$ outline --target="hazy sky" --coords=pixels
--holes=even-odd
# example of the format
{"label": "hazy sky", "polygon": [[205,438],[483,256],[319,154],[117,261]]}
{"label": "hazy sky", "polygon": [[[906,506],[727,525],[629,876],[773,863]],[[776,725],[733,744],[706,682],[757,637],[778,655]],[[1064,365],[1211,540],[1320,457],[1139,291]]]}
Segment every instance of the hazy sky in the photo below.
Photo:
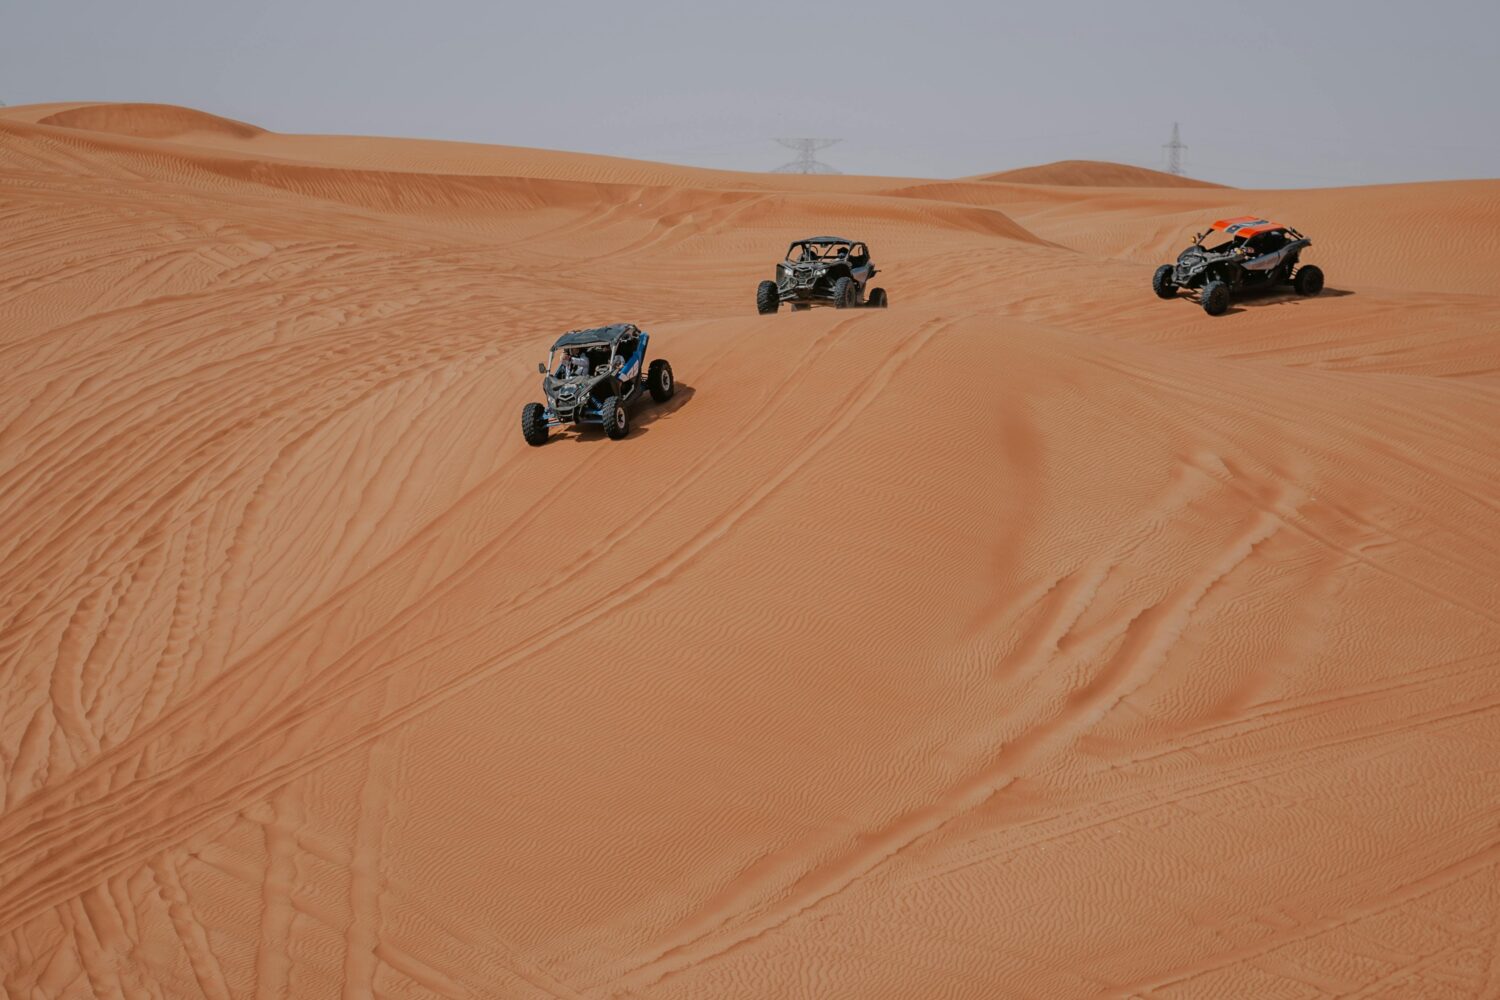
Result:
{"label": "hazy sky", "polygon": [[556,2],[252,0],[0,0],[0,102],[95,100],[182,103],[280,131],[415,136],[587,151],[727,168],[765,170],[791,158],[770,136],[829,136],[845,140],[821,156],[845,172],[953,177],[1066,158],[1094,158],[1161,167],[1172,122],[1181,122],[1190,174],[1243,186],[1272,187],[1500,176],[1500,0],[1214,2],[1137,0],[894,3],[883,0]]}

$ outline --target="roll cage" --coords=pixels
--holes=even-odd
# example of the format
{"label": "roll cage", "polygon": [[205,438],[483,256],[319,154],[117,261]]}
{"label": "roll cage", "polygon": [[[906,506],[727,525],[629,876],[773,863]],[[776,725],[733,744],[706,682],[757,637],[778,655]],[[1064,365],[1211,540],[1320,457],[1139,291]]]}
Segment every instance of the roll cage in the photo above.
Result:
{"label": "roll cage", "polygon": [[1203,241],[1215,232],[1224,232],[1230,239],[1216,246],[1203,248],[1210,253],[1223,253],[1243,246],[1259,255],[1272,253],[1295,241],[1303,241],[1307,238],[1293,228],[1259,218],[1247,216],[1215,221],[1208,229],[1197,234],[1192,243],[1196,246],[1203,246]]}
{"label": "roll cage", "polygon": [[547,361],[539,365],[539,372],[556,379],[566,378],[559,352],[582,351],[589,361],[589,378],[611,375],[623,381],[638,375],[650,336],[633,325],[619,326],[570,331],[560,336],[550,349]]}
{"label": "roll cage", "polygon": [[870,254],[867,246],[862,242],[833,237],[815,237],[791,242],[784,261],[792,263],[829,263],[846,262],[856,267],[868,262]]}

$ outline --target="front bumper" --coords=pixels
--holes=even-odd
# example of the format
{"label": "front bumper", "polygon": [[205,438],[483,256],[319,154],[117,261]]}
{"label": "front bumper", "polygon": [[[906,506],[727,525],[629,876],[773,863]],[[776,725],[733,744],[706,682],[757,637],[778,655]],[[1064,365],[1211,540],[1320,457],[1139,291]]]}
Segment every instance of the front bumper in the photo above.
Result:
{"label": "front bumper", "polygon": [[574,394],[560,393],[548,399],[548,404],[544,411],[544,417],[549,427],[555,427],[567,424],[601,424],[600,405],[586,389]]}
{"label": "front bumper", "polygon": [[778,283],[778,294],[780,301],[794,303],[809,302],[828,302],[832,300],[832,290],[825,285],[821,286],[815,281],[807,284],[791,282]]}

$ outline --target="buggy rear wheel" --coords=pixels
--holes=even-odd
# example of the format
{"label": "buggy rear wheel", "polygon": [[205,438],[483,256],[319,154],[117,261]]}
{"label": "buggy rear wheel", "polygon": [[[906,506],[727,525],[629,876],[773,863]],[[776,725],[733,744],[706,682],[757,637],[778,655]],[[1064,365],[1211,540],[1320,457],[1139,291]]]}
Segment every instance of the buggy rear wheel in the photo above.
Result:
{"label": "buggy rear wheel", "polygon": [[610,396],[602,405],[600,414],[603,425],[609,438],[613,440],[623,439],[629,432],[629,419],[627,409],[619,396]]}
{"label": "buggy rear wheel", "polygon": [[886,292],[883,288],[877,287],[870,291],[866,304],[870,308],[886,308],[888,305],[888,297]]}
{"label": "buggy rear wheel", "polygon": [[1158,298],[1165,299],[1175,298],[1177,294],[1177,286],[1171,281],[1174,270],[1172,265],[1162,265],[1155,270],[1152,280],[1152,287],[1155,294]]}
{"label": "buggy rear wheel", "polygon": [[1324,275],[1320,268],[1314,265],[1302,265],[1293,276],[1293,287],[1297,294],[1303,296],[1315,296],[1323,290],[1324,284]]}
{"label": "buggy rear wheel", "polygon": [[1207,283],[1202,290],[1200,300],[1204,311],[1211,316],[1217,316],[1223,314],[1228,309],[1230,302],[1229,288],[1224,281],[1215,280]]}
{"label": "buggy rear wheel", "polygon": [[759,284],[756,297],[757,311],[761,314],[773,314],[778,311],[780,303],[779,291],[776,282],[766,279]]}
{"label": "buggy rear wheel", "polygon": [[523,407],[521,426],[524,438],[530,446],[540,446],[548,440],[548,428],[545,416],[545,409],[541,403],[532,402],[527,404]]}
{"label": "buggy rear wheel", "polygon": [[833,285],[833,302],[836,309],[851,308],[857,306],[857,286],[851,277],[841,277]]}
{"label": "buggy rear wheel", "polygon": [[649,367],[647,381],[648,388],[654,401],[660,403],[668,401],[673,395],[675,391],[675,382],[670,364],[665,359],[656,359]]}

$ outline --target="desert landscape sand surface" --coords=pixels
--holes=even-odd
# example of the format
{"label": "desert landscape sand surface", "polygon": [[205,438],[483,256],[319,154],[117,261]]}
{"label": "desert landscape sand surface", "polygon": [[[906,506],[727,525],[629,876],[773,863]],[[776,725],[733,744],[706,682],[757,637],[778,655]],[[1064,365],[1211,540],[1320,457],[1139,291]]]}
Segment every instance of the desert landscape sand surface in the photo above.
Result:
{"label": "desert landscape sand surface", "polygon": [[[572,154],[438,142],[280,135],[185,108],[52,104],[0,111],[0,765],[0,991],[9,997],[1001,998],[1500,997],[1500,181],[1272,192],[1228,189],[1112,164],[1069,163],[953,181],[728,173]],[[637,321],[681,382],[675,400],[641,408],[624,442],[586,432],[527,448],[519,408],[539,396],[535,364],[563,329]],[[1222,317],[1150,294],[1150,275],[1209,220],[1246,213],[1280,219],[1308,233],[1329,288],[1320,298],[1246,297]],[[791,239],[825,231],[870,241],[892,308],[755,316],[753,291]]]}

